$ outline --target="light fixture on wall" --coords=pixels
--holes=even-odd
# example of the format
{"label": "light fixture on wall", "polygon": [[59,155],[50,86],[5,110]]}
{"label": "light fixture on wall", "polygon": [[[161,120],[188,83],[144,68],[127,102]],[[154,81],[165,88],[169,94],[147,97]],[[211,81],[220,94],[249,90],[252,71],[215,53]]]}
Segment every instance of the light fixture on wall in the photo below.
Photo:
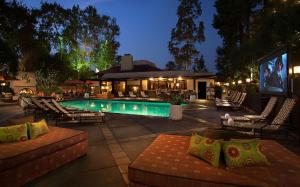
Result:
{"label": "light fixture on wall", "polygon": [[250,83],[251,81],[250,77],[249,79],[248,77],[246,80],[247,83]]}
{"label": "light fixture on wall", "polygon": [[292,70],[291,85],[291,93],[293,96],[294,88],[294,80],[297,76],[298,78],[300,74],[300,66],[293,66]]}
{"label": "light fixture on wall", "polygon": [[300,74],[300,66],[294,66],[293,69],[293,73],[296,74]]}
{"label": "light fixture on wall", "polygon": [[242,80],[238,80],[238,84],[242,84]]}

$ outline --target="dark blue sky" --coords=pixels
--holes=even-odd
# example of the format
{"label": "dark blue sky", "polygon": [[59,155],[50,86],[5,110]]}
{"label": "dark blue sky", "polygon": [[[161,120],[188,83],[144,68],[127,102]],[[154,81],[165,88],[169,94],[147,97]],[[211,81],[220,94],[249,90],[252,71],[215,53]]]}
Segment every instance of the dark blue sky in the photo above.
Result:
{"label": "dark blue sky", "polygon": [[[178,4],[178,0],[56,0],[56,1],[65,7],[69,8],[78,3],[83,8],[89,5],[95,6],[100,14],[105,14],[116,18],[121,31],[118,40],[120,43],[120,47],[118,53],[121,55],[127,53],[133,54],[135,60],[147,59],[154,62],[161,68],[165,67],[166,62],[173,59],[168,50],[168,41],[170,40],[171,30],[175,25],[177,21],[177,17],[176,12]],[[215,0],[201,0],[203,13],[202,14],[202,18],[205,24],[205,32],[206,40],[199,48],[204,56],[207,67],[209,71],[215,72],[216,47],[222,43],[215,29],[211,26],[215,9],[213,6]],[[21,0],[29,7],[39,7],[40,0]],[[52,3],[54,0],[43,0]]]}

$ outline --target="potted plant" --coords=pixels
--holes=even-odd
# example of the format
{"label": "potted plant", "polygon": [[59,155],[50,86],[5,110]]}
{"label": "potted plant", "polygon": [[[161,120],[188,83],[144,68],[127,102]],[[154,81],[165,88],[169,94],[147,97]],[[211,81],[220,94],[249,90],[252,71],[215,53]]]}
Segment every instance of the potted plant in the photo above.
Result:
{"label": "potted plant", "polygon": [[172,120],[181,120],[183,116],[183,110],[181,105],[182,99],[180,94],[178,93],[172,93],[170,96],[170,113],[169,118]]}

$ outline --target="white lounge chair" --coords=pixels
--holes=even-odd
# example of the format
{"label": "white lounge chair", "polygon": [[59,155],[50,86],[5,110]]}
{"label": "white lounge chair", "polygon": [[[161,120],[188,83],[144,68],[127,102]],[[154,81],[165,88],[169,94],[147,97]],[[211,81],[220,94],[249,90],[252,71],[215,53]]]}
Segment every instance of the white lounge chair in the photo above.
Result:
{"label": "white lounge chair", "polygon": [[120,91],[118,91],[118,97],[124,97],[123,93]]}
{"label": "white lounge chair", "polygon": [[91,122],[89,121],[98,122],[100,118],[103,123],[105,120],[105,114],[100,111],[98,112],[91,112],[81,111],[71,112],[66,110],[58,103],[53,99],[52,98],[52,102],[57,109],[61,112],[63,117],[66,118],[71,118],[72,120],[77,119],[78,119],[80,123],[85,122]]}
{"label": "white lounge chair", "polygon": [[142,91],[140,92],[141,96],[141,97],[145,98],[149,98],[149,96],[144,93],[146,92]]}
{"label": "white lounge chair", "polygon": [[136,98],[138,96],[136,95],[131,91],[129,91],[129,96],[132,98]]}

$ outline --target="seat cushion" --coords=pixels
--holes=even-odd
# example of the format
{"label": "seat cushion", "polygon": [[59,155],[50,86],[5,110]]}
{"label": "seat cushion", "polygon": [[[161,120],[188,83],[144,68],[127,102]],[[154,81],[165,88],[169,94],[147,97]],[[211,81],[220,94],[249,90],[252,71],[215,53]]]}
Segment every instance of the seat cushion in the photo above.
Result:
{"label": "seat cushion", "polygon": [[179,187],[184,186],[199,186],[203,185],[214,186],[300,186],[300,158],[279,144],[273,141],[262,141],[262,151],[267,157],[271,164],[270,166],[258,166],[252,167],[231,169],[217,168],[212,167],[207,163],[199,159],[188,154],[187,151],[189,145],[190,137],[186,136],[166,135],[160,135],[129,167],[129,181],[135,184],[140,184],[148,186],[175,186]]}
{"label": "seat cushion", "polygon": [[49,133],[34,139],[22,142],[4,143],[0,144],[0,171],[13,167],[24,162],[27,162],[59,150],[63,149],[87,139],[87,133],[83,131],[76,130],[63,128],[53,127],[49,126]]}

